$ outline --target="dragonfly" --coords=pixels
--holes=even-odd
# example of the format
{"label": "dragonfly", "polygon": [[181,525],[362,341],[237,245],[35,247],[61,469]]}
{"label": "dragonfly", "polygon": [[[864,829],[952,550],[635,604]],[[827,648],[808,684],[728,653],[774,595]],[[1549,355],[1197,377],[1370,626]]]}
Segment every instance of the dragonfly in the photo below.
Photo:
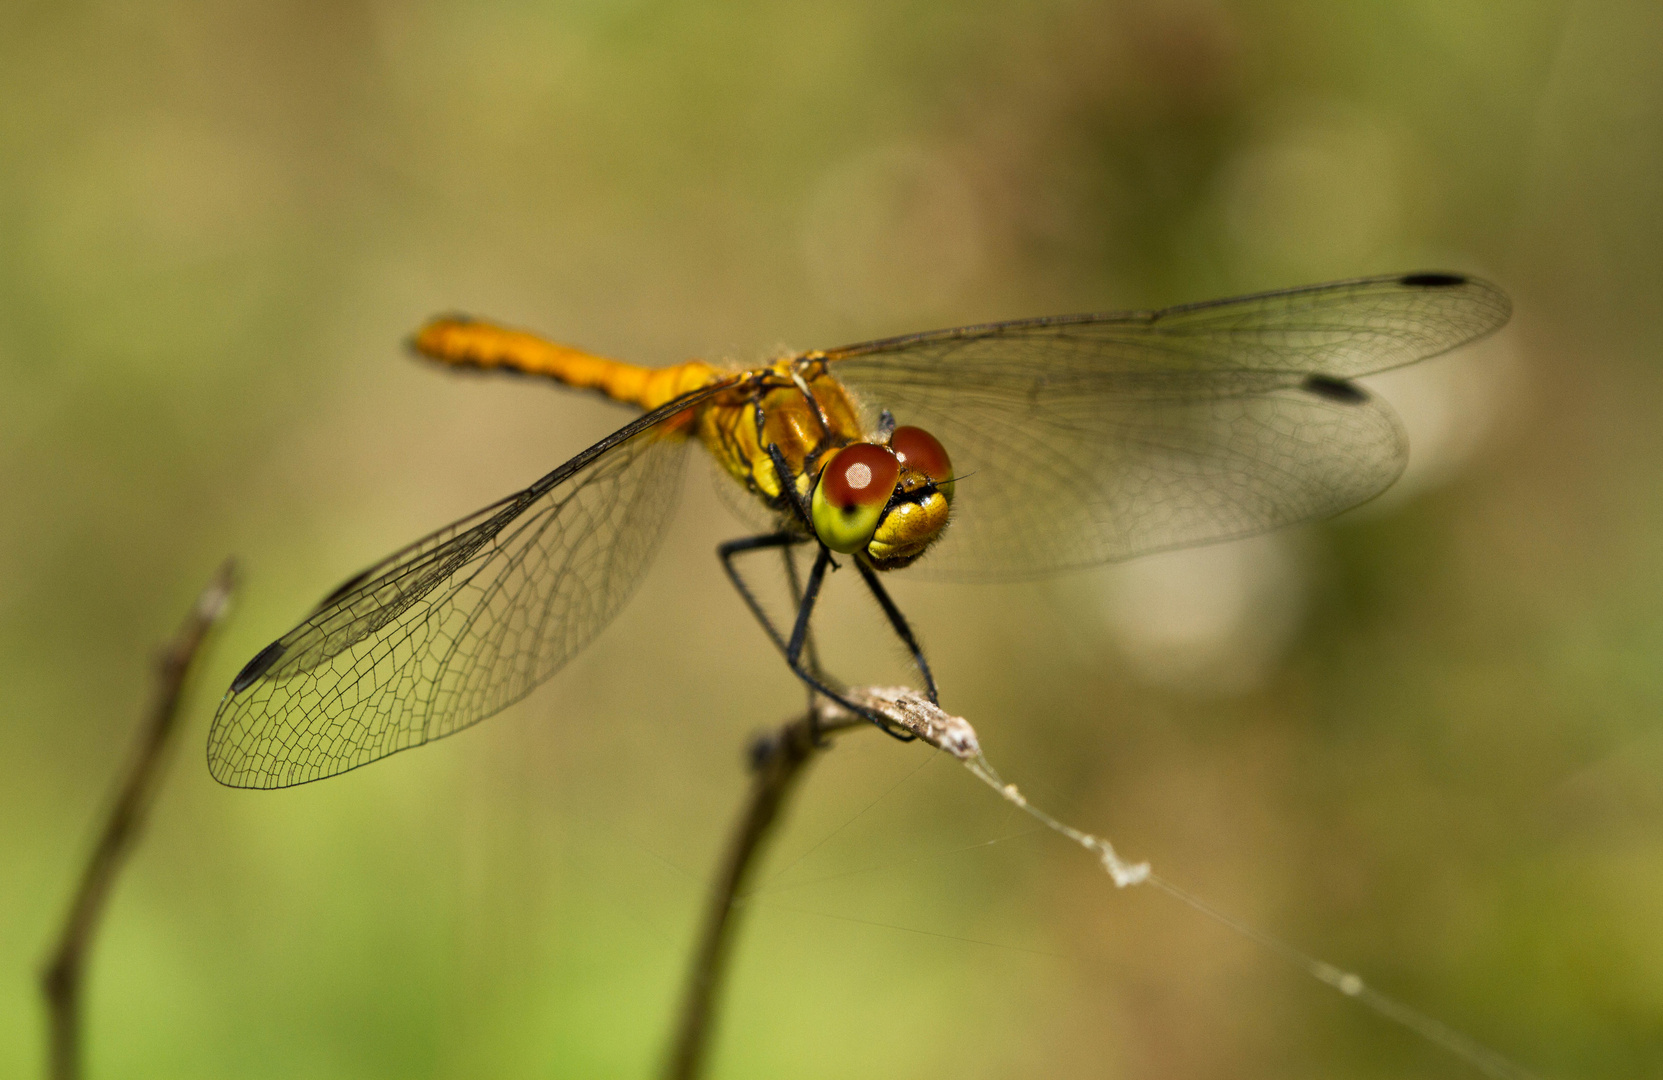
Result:
{"label": "dragonfly", "polygon": [[[1402,473],[1409,452],[1400,420],[1355,379],[1443,354],[1493,332],[1510,318],[1510,300],[1493,284],[1461,273],[1423,272],[1342,281],[1149,311],[1045,317],[961,327],[788,355],[753,368],[731,369],[696,360],[658,370],[608,359],[492,323],[454,316],[432,320],[410,340],[415,353],[452,366],[543,377],[638,407],[640,415],[526,487],[391,554],[337,586],[297,626],[257,653],[235,677],[216,714],[206,748],[211,775],[228,786],[276,789],[329,777],[459,731],[519,701],[575,657],[617,614],[644,576],[673,516],[689,444],[700,442],[741,498],[763,511],[768,529],[719,546],[723,569],[792,671],[809,687],[884,725],[884,718],[844,699],[845,688],[820,668],[810,641],[810,620],[827,571],[851,562],[913,660],[933,702],[938,690],[916,636],[880,579],[900,570],[956,581],[1023,579],[1248,535],[1335,514],[1378,495]],[[796,609],[790,626],[776,625],[739,568],[741,556],[770,549],[785,551]],[[793,552],[815,552],[807,580],[799,580]]]}

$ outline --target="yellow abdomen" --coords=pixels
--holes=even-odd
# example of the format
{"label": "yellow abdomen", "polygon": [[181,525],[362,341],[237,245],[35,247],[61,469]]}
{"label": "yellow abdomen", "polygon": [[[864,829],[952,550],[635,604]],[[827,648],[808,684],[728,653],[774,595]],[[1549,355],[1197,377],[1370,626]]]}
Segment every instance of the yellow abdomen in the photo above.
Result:
{"label": "yellow abdomen", "polygon": [[692,408],[691,427],[725,470],[776,509],[781,509],[783,490],[767,446],[778,445],[805,495],[823,457],[861,436],[857,411],[841,384],[822,372],[807,383],[820,407],[817,412],[793,381],[790,360],[781,360],[757,371],[733,373],[696,360],[658,370],[600,357],[523,332],[461,317],[444,317],[426,324],[410,342],[420,354],[454,366],[505,370],[548,377],[575,388],[594,389],[612,399],[650,411],[679,396],[719,380],[732,380],[734,387]]}
{"label": "yellow abdomen", "polygon": [[659,370],[596,356],[571,347],[550,342],[531,334],[461,317],[443,317],[427,323],[411,341],[411,346],[423,355],[454,366],[506,370],[549,377],[572,387],[597,390],[610,398],[650,411],[681,395],[724,377],[725,373],[704,362],[692,361]]}

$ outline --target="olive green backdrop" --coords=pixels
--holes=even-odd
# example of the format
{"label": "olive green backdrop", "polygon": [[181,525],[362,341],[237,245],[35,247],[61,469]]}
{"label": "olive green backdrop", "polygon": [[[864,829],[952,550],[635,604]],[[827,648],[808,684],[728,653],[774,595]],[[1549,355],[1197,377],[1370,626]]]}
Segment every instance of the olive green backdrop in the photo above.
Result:
{"label": "olive green backdrop", "polygon": [[[705,884],[743,790],[745,739],[800,707],[801,695],[722,580],[711,549],[740,530],[699,466],[654,573],[611,630],[547,687],[476,730],[341,778],[278,794],[220,789],[201,763],[212,704],[240,664],[346,575],[404,542],[528,482],[621,421],[616,407],[531,383],[461,377],[408,360],[399,342],[429,313],[465,309],[639,362],[734,358],[994,318],[1162,304],[1372,272],[1441,267],[1491,276],[1515,297],[1514,325],[1486,345],[1378,382],[1408,423],[1417,456],[1401,489],[1338,521],[1243,544],[1017,587],[894,586],[937,661],[947,706],[975,720],[994,762],[1039,801],[1241,917],[1346,967],[1548,1076],[1641,1076],[1663,1072],[1663,141],[1663,15],[1654,3],[1315,2],[915,3],[8,3],[0,19],[0,1074],[37,1074],[44,1040],[34,976],[148,694],[148,658],[223,554],[241,557],[247,586],[198,686],[150,833],[115,895],[90,978],[90,1077],[527,1077],[649,1076],[660,1060]],[[1030,827],[941,756],[870,733],[848,737],[811,775],[749,906],[712,1065],[719,1077],[1467,1077],[1471,1070],[1155,893],[1117,892],[1084,854]],[[906,668],[849,581],[838,578],[822,626],[837,671],[860,682],[902,679]]]}

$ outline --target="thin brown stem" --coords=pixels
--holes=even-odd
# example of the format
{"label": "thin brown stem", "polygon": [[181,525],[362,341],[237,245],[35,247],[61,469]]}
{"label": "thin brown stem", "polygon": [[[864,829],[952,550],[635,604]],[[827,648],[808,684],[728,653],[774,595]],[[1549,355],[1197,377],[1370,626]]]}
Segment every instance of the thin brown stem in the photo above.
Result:
{"label": "thin brown stem", "polygon": [[736,925],[736,904],[755,865],[763,843],[780,816],[785,802],[815,754],[828,746],[823,737],[848,728],[869,726],[866,719],[837,710],[805,714],[757,741],[753,754],[753,776],[748,803],[730,840],[722,868],[711,897],[680,1013],[677,1035],[665,1073],[670,1080],[690,1080],[700,1075],[714,1019],[715,1004],[725,972]]}
{"label": "thin brown stem", "polygon": [[99,840],[87,862],[55,946],[40,976],[48,1010],[50,1046],[49,1075],[53,1080],[76,1080],[81,1074],[81,1002],[85,964],[100,917],[125,858],[131,853],[160,783],[162,769],[190,671],[210,631],[226,612],[234,585],[234,564],[228,560],[204,589],[173,640],[158,658],[156,692],[142,736],[114,801]]}

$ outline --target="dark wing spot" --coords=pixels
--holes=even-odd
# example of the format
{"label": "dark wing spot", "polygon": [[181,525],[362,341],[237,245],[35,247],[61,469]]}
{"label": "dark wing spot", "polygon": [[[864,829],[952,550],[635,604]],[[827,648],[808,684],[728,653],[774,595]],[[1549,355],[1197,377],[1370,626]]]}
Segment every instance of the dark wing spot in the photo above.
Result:
{"label": "dark wing spot", "polygon": [[286,651],[281,641],[274,641],[255,655],[235,677],[231,686],[232,694],[239,693],[250,686],[269,670]]}
{"label": "dark wing spot", "polygon": [[370,577],[372,572],[377,567],[372,567],[354,575],[338,586],[319,602],[314,609],[314,613],[333,604],[342,597],[355,589]]}
{"label": "dark wing spot", "polygon": [[1360,404],[1369,400],[1367,393],[1352,382],[1318,374],[1307,375],[1301,388],[1316,395],[1341,404]]}
{"label": "dark wing spot", "polygon": [[1451,287],[1466,284],[1468,280],[1465,276],[1455,274],[1435,272],[1429,272],[1406,275],[1400,279],[1400,283],[1406,286],[1417,287]]}

